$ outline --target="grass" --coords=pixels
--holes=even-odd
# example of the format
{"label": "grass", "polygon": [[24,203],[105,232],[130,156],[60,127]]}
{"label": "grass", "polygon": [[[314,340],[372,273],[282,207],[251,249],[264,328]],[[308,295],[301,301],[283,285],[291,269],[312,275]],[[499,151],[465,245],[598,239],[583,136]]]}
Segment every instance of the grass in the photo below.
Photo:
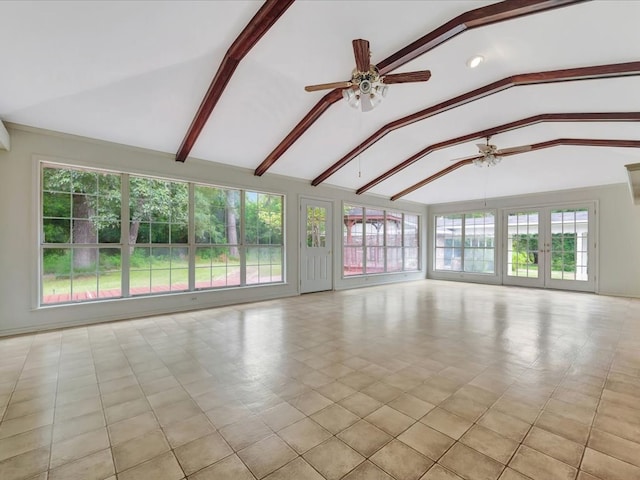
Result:
{"label": "grass", "polygon": [[[95,274],[82,274],[73,278],[73,293],[84,292],[95,292],[99,285],[100,292],[121,289],[121,274],[120,270],[100,272],[97,279]],[[152,273],[152,286],[168,286],[172,283],[188,283],[188,262],[184,261],[173,262],[165,261],[154,261]],[[214,279],[222,279],[227,276],[230,284],[238,284],[240,265],[229,264],[218,262],[211,263],[208,260],[196,263],[196,284],[202,284],[211,281],[212,270]],[[58,278],[54,275],[44,275],[43,282],[43,296],[56,295],[62,295],[71,293],[72,281],[67,275]],[[255,265],[247,264],[247,277],[264,279],[268,276],[282,278],[282,268],[281,264],[273,265]],[[132,268],[129,273],[130,283],[130,289],[141,288],[148,288],[150,283],[150,271]],[[256,280],[249,283],[257,283]]]}

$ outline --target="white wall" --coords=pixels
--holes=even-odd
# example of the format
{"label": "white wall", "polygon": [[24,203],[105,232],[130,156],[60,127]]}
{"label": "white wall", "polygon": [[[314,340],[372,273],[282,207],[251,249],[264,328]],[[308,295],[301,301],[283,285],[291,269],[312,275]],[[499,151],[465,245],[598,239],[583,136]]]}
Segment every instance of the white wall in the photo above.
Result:
{"label": "white wall", "polygon": [[[423,239],[427,207],[407,202],[392,202],[376,196],[358,196],[345,190],[323,186],[311,187],[309,183],[275,175],[255,177],[251,171],[193,159],[183,164],[175,162],[172,155],[8,124],[12,146],[11,152],[0,151],[0,335],[163,313],[298,295],[299,278],[298,260],[299,254],[299,198],[303,196],[332,200],[334,213],[334,289],[345,289],[391,282],[425,278],[424,259],[422,272],[342,278],[341,251],[342,220],[340,213],[343,201],[375,207],[387,208],[420,214],[423,221]],[[73,164],[201,182],[240,188],[249,188],[286,195],[286,284],[239,288],[205,292],[169,294],[155,297],[123,299],[37,308],[38,230],[38,194],[37,190],[38,158]],[[422,259],[427,249],[423,244]]]}
{"label": "white wall", "polygon": [[[549,206],[595,201],[598,209],[596,230],[597,242],[596,288],[598,293],[608,295],[640,297],[640,206],[634,206],[627,183],[592,188],[578,189],[509,197],[495,198],[485,200],[432,205],[428,209],[428,248],[430,252],[433,244],[432,226],[435,214],[475,211],[493,209],[498,211],[496,218],[500,227],[501,209],[516,207]],[[487,276],[461,273],[434,272],[432,262],[428,266],[428,278],[467,281],[498,284],[502,283],[501,269],[502,264],[499,257],[496,263],[496,274]],[[502,232],[498,227],[496,242],[501,238]]]}

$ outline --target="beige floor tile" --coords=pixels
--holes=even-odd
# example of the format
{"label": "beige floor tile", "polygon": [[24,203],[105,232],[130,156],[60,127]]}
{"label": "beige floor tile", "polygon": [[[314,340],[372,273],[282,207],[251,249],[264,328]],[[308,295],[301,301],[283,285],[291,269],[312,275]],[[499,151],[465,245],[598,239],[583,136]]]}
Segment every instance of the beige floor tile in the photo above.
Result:
{"label": "beige floor tile", "polygon": [[265,480],[325,480],[316,470],[314,470],[303,458],[299,457],[274,472],[266,477]]}
{"label": "beige floor tile", "polygon": [[395,480],[385,472],[371,462],[367,460],[359,465],[353,470],[342,479],[344,480]]}
{"label": "beige floor tile", "polygon": [[314,391],[310,391],[294,398],[288,401],[292,406],[306,415],[310,415],[332,404],[334,402]]}
{"label": "beige floor tile", "polygon": [[535,421],[535,426],[544,429],[580,444],[585,444],[587,440],[590,428],[583,424],[550,412],[545,412]]}
{"label": "beige floor tile", "polygon": [[487,410],[488,407],[471,399],[466,396],[454,394],[442,402],[439,407],[469,421],[474,422]]}
{"label": "beige floor tile", "polygon": [[173,449],[197,439],[215,432],[214,428],[207,417],[203,414],[200,414],[185,420],[173,423],[167,426],[163,429],[168,441]]}
{"label": "beige floor tile", "polygon": [[361,371],[356,371],[344,376],[339,379],[340,382],[349,386],[353,388],[358,391],[376,382],[376,378]]}
{"label": "beige floor tile", "polygon": [[502,464],[460,443],[456,443],[439,461],[440,464],[466,479],[471,480],[496,480],[499,476],[504,468]]}
{"label": "beige floor tile", "polygon": [[167,452],[122,473],[118,474],[118,480],[179,480],[184,478],[184,474],[172,452]]}
{"label": "beige floor tile", "polygon": [[541,409],[536,406],[528,404],[512,397],[504,396],[497,401],[492,407],[493,410],[497,410],[503,413],[522,420],[528,423],[533,423],[539,414]]}
{"label": "beige floor tile", "polygon": [[563,417],[580,423],[589,426],[591,425],[595,414],[595,407],[584,407],[574,404],[569,403],[553,398],[551,398],[545,407],[543,412],[550,412]]}
{"label": "beige floor tile", "polygon": [[163,406],[168,405],[182,401],[188,400],[191,398],[187,392],[181,387],[176,387],[168,390],[158,392],[147,396],[147,400],[153,409],[156,409]]}
{"label": "beige floor tile", "polygon": [[325,442],[313,448],[304,455],[304,459],[318,471],[328,480],[337,480],[341,478],[366,459],[343,442],[333,436]]}
{"label": "beige floor tile", "polygon": [[52,424],[54,416],[54,409],[48,410],[10,420],[3,421],[0,425],[0,439],[6,438],[15,435],[26,432],[33,429]]}
{"label": "beige floor tile", "polygon": [[81,434],[61,441],[54,442],[51,448],[50,468],[53,469],[60,466],[93,453],[109,448],[110,444],[108,435],[105,426],[99,429]]}
{"label": "beige floor tile", "polygon": [[144,394],[140,386],[136,384],[110,393],[102,393],[102,401],[104,408],[122,403],[144,397]]}
{"label": "beige floor tile", "polygon": [[73,390],[65,392],[59,392],[56,396],[56,406],[60,407],[68,404],[72,402],[100,396],[100,391],[97,384],[93,384]]}
{"label": "beige floor tile", "polygon": [[176,422],[182,421],[202,413],[202,410],[191,400],[184,400],[168,405],[164,405],[153,410],[161,426],[164,427]]}
{"label": "beige floor tile", "polygon": [[49,446],[51,442],[52,432],[52,425],[41,427],[16,435],[0,440],[0,462],[12,457],[37,449],[44,446]]}
{"label": "beige floor tile", "polygon": [[430,459],[436,461],[452,446],[455,441],[451,438],[421,423],[416,423],[398,437],[399,440]]}
{"label": "beige floor tile", "polygon": [[362,418],[368,415],[382,406],[382,403],[360,392],[358,392],[345,398],[338,403],[344,407]]}
{"label": "beige floor tile", "polygon": [[516,471],[508,467],[507,467],[499,478],[499,480],[530,480],[530,477],[527,477]]}
{"label": "beige floor tile", "polygon": [[623,419],[619,419],[598,413],[595,418],[593,427],[598,429],[632,441],[640,444],[640,425],[627,422]]}
{"label": "beige floor tile", "polygon": [[535,480],[547,480],[551,478],[561,480],[574,480],[577,474],[577,469],[555,459],[549,456],[532,449],[522,444],[509,464],[509,467]]}
{"label": "beige floor tile", "polygon": [[489,410],[477,423],[503,436],[518,442],[521,442],[531,427],[530,424],[519,419],[502,413],[496,410]]}
{"label": "beige floor tile", "polygon": [[430,468],[424,476],[419,479],[422,480],[463,480],[462,478],[451,471],[445,468],[438,464],[435,464]]}
{"label": "beige floor tile", "polygon": [[400,396],[403,392],[401,389],[394,387],[383,382],[377,382],[362,389],[361,392],[383,403],[387,403]]}
{"label": "beige floor tile", "polygon": [[103,410],[94,412],[57,423],[53,425],[53,442],[58,442],[71,437],[95,430],[106,425]]}
{"label": "beige floor tile", "polygon": [[337,434],[338,438],[365,457],[369,457],[378,450],[391,441],[393,437],[384,432],[375,426],[364,420],[361,420],[348,428]]}
{"label": "beige floor tile", "polygon": [[360,417],[352,413],[338,404],[332,404],[326,408],[315,413],[310,418],[330,432],[335,435],[360,420]]}
{"label": "beige floor tile", "polygon": [[116,471],[121,472],[135,466],[170,450],[169,445],[162,431],[158,429],[127,441],[113,447],[113,454]]}
{"label": "beige floor tile", "polygon": [[618,459],[634,465],[640,468],[640,444],[619,437],[596,429],[592,429],[588,444],[590,448]]}
{"label": "beige floor tile", "polygon": [[155,417],[152,412],[146,412],[131,418],[113,424],[108,426],[109,435],[112,445],[116,445],[123,442],[142,435],[160,427]]}
{"label": "beige floor tile", "polygon": [[396,436],[405,430],[410,426],[415,423],[415,420],[408,416],[388,406],[384,405],[366,417],[365,420],[391,435]]}
{"label": "beige floor tile", "polygon": [[43,396],[25,400],[20,402],[12,401],[8,405],[4,416],[4,420],[8,420],[32,414],[53,408],[55,404],[55,393],[51,393]]}
{"label": "beige floor tile", "polygon": [[115,470],[110,449],[106,449],[61,466],[49,472],[48,480],[102,480],[115,473]]}
{"label": "beige floor tile", "polygon": [[0,478],[3,480],[21,480],[38,474],[47,470],[50,450],[49,445],[17,455],[6,459],[0,462]]}
{"label": "beige floor tile", "polygon": [[586,472],[604,480],[620,480],[640,478],[640,469],[636,466],[612,457],[603,453],[597,451],[587,447],[580,468]]}
{"label": "beige floor tile", "polygon": [[102,410],[102,404],[100,398],[96,396],[82,400],[72,402],[60,407],[56,406],[55,410],[54,421],[56,423],[64,422],[70,419],[91,413]]}
{"label": "beige floor tile", "polygon": [[577,480],[603,480],[583,471],[579,471],[577,478]]}
{"label": "beige floor tile", "polygon": [[389,403],[390,407],[403,413],[417,420],[421,418],[434,408],[435,408],[435,405],[424,401],[406,392]]}
{"label": "beige floor tile", "polygon": [[323,386],[317,389],[318,392],[329,399],[335,402],[338,402],[343,399],[356,392],[356,390],[338,381],[336,381],[329,384]]}
{"label": "beige floor tile", "polygon": [[235,404],[231,404],[215,408],[206,412],[207,417],[208,417],[213,425],[218,429],[253,415],[252,411],[243,405],[237,403]]}
{"label": "beige floor tile", "polygon": [[331,436],[331,433],[326,430],[309,418],[305,418],[279,431],[278,435],[283,439],[298,453],[302,454],[323,442]]}
{"label": "beige floor tile", "polygon": [[184,472],[189,475],[218,461],[234,452],[219,433],[213,433],[176,448],[174,452]]}
{"label": "beige floor tile", "polygon": [[230,455],[222,460],[188,477],[191,480],[255,480],[255,478],[237,456],[238,455]]}
{"label": "beige floor tile", "polygon": [[518,447],[518,443],[479,425],[475,425],[470,429],[460,438],[460,442],[489,457],[503,464],[507,464]]}
{"label": "beige floor tile", "polygon": [[109,407],[104,410],[106,419],[108,424],[116,423],[138,415],[151,410],[150,406],[146,400],[146,399],[142,398],[126,402]]}
{"label": "beige floor tile", "polygon": [[421,419],[420,422],[454,439],[459,439],[472,425],[472,423],[445,410],[439,408],[435,408],[429,412],[426,416]]}
{"label": "beige floor tile", "polygon": [[293,460],[297,455],[285,442],[276,435],[272,435],[238,452],[238,455],[258,480],[273,472]]}
{"label": "beige floor tile", "polygon": [[219,430],[219,432],[230,446],[236,451],[243,449],[258,441],[271,435],[274,432],[257,416],[252,416],[226,426]]}
{"label": "beige floor tile", "polygon": [[523,443],[528,446],[540,452],[550,456],[576,468],[579,466],[584,450],[584,446],[552,433],[534,426],[525,439]]}
{"label": "beige floor tile", "polygon": [[293,407],[287,402],[283,402],[262,412],[260,417],[264,423],[268,425],[272,430],[277,431],[300,420],[306,416],[297,409]]}
{"label": "beige floor tile", "polygon": [[432,461],[398,440],[393,440],[370,457],[370,461],[398,480],[417,480],[433,465]]}
{"label": "beige floor tile", "polygon": [[440,389],[432,385],[422,384],[411,390],[408,393],[422,400],[434,405],[438,405],[450,396],[451,396],[453,392]]}

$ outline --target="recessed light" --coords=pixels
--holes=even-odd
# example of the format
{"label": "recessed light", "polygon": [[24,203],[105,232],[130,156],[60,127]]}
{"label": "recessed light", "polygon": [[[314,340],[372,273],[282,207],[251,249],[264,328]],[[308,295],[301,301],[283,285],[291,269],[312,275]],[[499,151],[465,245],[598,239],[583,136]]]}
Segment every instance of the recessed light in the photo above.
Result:
{"label": "recessed light", "polygon": [[470,68],[475,68],[479,66],[484,60],[484,57],[480,55],[476,55],[468,60],[465,64]]}

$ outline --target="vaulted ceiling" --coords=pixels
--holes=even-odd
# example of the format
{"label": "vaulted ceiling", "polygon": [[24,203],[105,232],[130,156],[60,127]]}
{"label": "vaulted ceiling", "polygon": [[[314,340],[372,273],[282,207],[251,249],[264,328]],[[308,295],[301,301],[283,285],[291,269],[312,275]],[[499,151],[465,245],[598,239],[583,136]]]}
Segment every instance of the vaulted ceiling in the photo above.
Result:
{"label": "vaulted ceiling", "polygon": [[[280,174],[368,193],[426,203],[434,203],[626,182],[625,164],[640,162],[640,51],[640,2],[611,0],[575,2],[509,1],[503,3],[476,1],[297,1],[274,17],[237,65],[191,150],[190,156],[254,170],[270,159],[265,175]],[[265,5],[261,1],[230,1],[200,2],[27,2],[0,2],[0,43],[3,47],[0,80],[0,119],[7,121],[172,153],[178,152],[191,122],[229,48]],[[294,142],[287,142],[276,160],[271,154],[328,92],[305,93],[305,85],[349,79],[354,65],[351,41],[359,37],[371,41],[372,63],[380,62],[433,31],[460,32],[392,71],[396,73],[430,69],[433,77],[426,83],[390,85],[385,102],[367,114],[349,107],[343,99],[335,102]],[[450,161],[475,154],[484,131],[495,131],[490,141],[501,149],[534,143],[548,146],[505,158],[498,166],[483,169]],[[539,3],[547,4],[544,11],[483,25],[449,22],[474,9],[506,9]],[[478,68],[469,69],[465,62],[476,54],[486,59]],[[625,140],[637,142],[599,144],[593,140]],[[403,162],[405,166],[392,176],[387,172]],[[586,68],[633,62],[629,65],[590,69]],[[408,188],[430,177],[420,188]],[[372,138],[369,148],[356,148]],[[442,170],[452,171],[436,179]]]}

